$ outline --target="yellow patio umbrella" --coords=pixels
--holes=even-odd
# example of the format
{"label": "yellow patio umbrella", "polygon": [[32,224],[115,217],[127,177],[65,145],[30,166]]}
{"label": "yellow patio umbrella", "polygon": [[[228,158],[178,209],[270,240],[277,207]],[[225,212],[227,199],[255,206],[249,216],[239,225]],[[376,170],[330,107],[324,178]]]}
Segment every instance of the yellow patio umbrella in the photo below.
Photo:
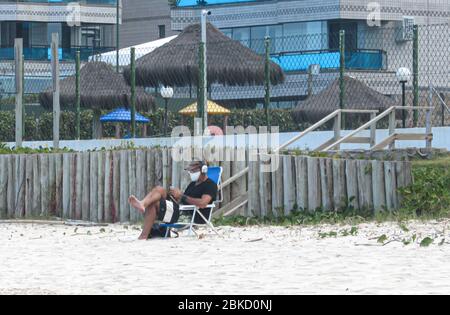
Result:
{"label": "yellow patio umbrella", "polygon": [[[208,99],[207,104],[207,109],[208,115],[228,115],[232,112],[231,111],[224,107]],[[197,104],[196,102],[180,110],[179,113],[186,116],[195,116],[197,113]]]}
{"label": "yellow patio umbrella", "polygon": [[[207,104],[207,111],[208,115],[223,115],[225,116],[224,121],[224,128],[226,131],[226,127],[228,123],[228,116],[230,115],[231,111],[228,109],[208,99]],[[185,116],[196,116],[197,114],[197,102],[194,103],[180,110],[179,113]]]}

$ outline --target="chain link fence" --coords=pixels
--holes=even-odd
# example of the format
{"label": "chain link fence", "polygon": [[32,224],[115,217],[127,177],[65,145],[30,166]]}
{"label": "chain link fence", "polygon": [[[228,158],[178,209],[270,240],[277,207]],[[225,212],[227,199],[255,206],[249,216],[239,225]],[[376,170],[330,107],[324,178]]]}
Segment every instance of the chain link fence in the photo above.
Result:
{"label": "chain link fence", "polygon": [[[301,36],[273,36],[269,38],[257,38],[241,39],[239,44],[214,31],[208,35],[207,53],[208,75],[207,95],[209,99],[231,111],[228,115],[210,115],[209,123],[217,125],[266,125],[267,119],[264,107],[269,104],[270,125],[279,125],[281,131],[300,131],[339,108],[384,110],[392,106],[433,106],[432,122],[434,127],[450,126],[450,41],[450,24],[417,26],[413,32],[405,35],[399,28],[386,26],[375,28],[361,26],[356,29]],[[100,124],[100,116],[122,107],[126,109],[133,108],[151,121],[137,120],[136,136],[163,136],[165,99],[161,98],[160,87],[165,85],[174,87],[174,95],[168,102],[168,127],[185,124],[192,128],[193,116],[183,116],[177,111],[197,101],[199,80],[199,47],[197,34],[195,29],[191,34],[184,33],[173,39],[164,41],[165,46],[142,45],[135,48],[136,71],[131,70],[131,49],[122,49],[118,56],[115,51],[90,56],[83,54],[80,58],[80,72],[76,68],[75,54],[60,56],[61,139],[88,139],[94,137],[128,137],[131,132],[130,124],[117,121]],[[53,81],[51,63],[47,60],[34,60],[26,59],[24,63],[24,105],[25,111],[24,140],[48,140],[52,138]],[[14,141],[15,75],[14,60],[0,60],[0,141]],[[400,111],[397,117],[397,126],[425,127],[425,111],[408,110],[404,117]],[[344,127],[348,129],[355,128],[370,118],[362,116],[347,116]],[[398,68],[408,68],[411,73],[404,84],[405,92],[403,99],[402,84],[397,76]],[[377,127],[384,128],[388,123],[383,121]],[[270,96],[266,88],[270,81]],[[270,59],[268,73],[266,59]],[[79,120],[80,133],[76,132]],[[77,99],[77,85],[80,92]],[[134,79],[136,87],[131,87]],[[331,124],[324,129],[332,129]]]}

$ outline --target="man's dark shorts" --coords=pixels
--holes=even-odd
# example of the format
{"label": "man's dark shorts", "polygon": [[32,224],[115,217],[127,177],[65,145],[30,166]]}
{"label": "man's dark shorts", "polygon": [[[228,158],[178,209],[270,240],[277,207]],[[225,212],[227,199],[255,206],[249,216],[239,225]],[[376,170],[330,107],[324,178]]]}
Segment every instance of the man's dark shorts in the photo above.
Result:
{"label": "man's dark shorts", "polygon": [[179,205],[176,203],[170,200],[163,200],[163,198],[160,202],[160,207],[158,215],[158,220],[164,223],[167,223],[172,224],[178,222],[178,221],[180,214]]}

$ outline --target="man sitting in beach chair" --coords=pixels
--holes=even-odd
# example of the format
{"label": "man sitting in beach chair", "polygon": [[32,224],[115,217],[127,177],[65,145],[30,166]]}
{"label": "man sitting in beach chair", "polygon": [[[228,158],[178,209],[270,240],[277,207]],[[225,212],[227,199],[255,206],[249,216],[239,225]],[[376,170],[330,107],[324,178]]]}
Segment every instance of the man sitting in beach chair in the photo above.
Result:
{"label": "man sitting in beach chair", "polygon": [[[192,161],[186,169],[189,173],[192,181],[183,194],[181,190],[176,188],[171,188],[168,193],[163,187],[156,187],[142,200],[138,200],[133,194],[129,198],[130,205],[145,215],[144,222],[144,227],[139,239],[144,240],[148,239],[153,225],[156,220],[169,224],[177,222],[180,214],[180,204],[185,205],[191,205],[199,209],[199,213],[194,212],[193,222],[200,224],[208,223],[204,219],[210,220],[212,209],[207,207],[216,200],[218,189],[217,184],[209,178],[207,174],[208,170],[207,164],[202,161]],[[200,213],[200,216],[195,215]]]}

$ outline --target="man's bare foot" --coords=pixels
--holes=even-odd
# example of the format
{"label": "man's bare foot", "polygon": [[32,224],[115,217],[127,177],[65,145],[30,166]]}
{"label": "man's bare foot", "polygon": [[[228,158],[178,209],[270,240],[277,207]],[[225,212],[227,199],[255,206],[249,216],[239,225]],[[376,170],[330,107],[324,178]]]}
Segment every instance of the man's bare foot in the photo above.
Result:
{"label": "man's bare foot", "polygon": [[145,208],[143,204],[133,195],[131,195],[128,200],[129,204],[137,210],[142,213],[145,213]]}
{"label": "man's bare foot", "polygon": [[146,240],[149,238],[147,237],[142,235],[140,236],[139,236],[138,240]]}

